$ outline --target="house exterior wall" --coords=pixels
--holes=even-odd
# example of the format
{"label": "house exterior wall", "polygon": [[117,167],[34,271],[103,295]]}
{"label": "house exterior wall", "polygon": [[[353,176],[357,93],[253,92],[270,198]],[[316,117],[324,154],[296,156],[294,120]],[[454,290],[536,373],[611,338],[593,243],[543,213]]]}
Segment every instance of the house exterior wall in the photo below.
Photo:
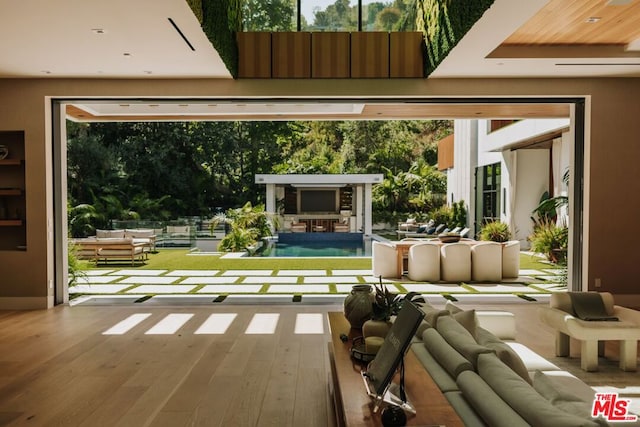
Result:
{"label": "house exterior wall", "polygon": [[533,232],[532,211],[538,206],[541,196],[549,187],[549,151],[541,149],[539,150],[518,150],[515,157],[516,163],[516,183],[514,207],[512,214],[515,227],[512,231],[515,235],[515,239],[521,241],[521,248],[528,249],[530,245],[526,238]]}
{"label": "house exterior wall", "polygon": [[287,80],[272,81],[252,80],[234,81],[210,79],[153,79],[153,84],[147,79],[0,79],[0,130],[24,130],[26,141],[26,169],[27,251],[0,251],[0,264],[4,266],[0,286],[0,308],[46,308],[53,304],[54,268],[53,246],[54,232],[53,198],[60,198],[60,190],[53,186],[50,97],[207,97],[230,98],[255,97],[389,97],[521,97],[552,96],[584,97],[586,113],[585,139],[584,214],[581,231],[584,244],[582,256],[583,288],[595,290],[594,279],[600,279],[602,286],[596,290],[625,295],[624,303],[640,305],[640,292],[637,287],[637,262],[640,252],[634,234],[628,232],[628,225],[636,223],[640,205],[640,199],[620,196],[640,193],[640,181],[637,177],[637,161],[640,157],[640,145],[636,141],[640,131],[640,79],[633,78],[531,79],[429,79],[366,80],[337,80],[331,82],[298,80],[293,84]]}

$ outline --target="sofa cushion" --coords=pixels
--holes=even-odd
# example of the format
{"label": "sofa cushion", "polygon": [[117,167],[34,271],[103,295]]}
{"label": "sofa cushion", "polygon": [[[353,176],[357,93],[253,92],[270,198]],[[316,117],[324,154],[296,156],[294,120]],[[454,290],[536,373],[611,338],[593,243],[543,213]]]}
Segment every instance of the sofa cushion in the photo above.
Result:
{"label": "sofa cushion", "polygon": [[[491,388],[479,375],[472,371],[467,371],[461,373],[456,381],[465,398],[488,425],[494,427],[508,427],[531,426],[499,396]],[[541,426],[550,424],[538,424]]]}
{"label": "sofa cushion", "polygon": [[524,380],[530,384],[532,381],[529,374],[529,371],[522,360],[514,350],[508,344],[504,342],[484,328],[478,327],[476,330],[476,336],[478,343],[492,349],[503,363],[509,367]]}
{"label": "sofa cushion", "polygon": [[[535,371],[533,378],[533,386],[535,390],[549,401],[552,405],[561,410],[585,418],[591,417],[592,401],[586,402],[575,395],[558,388],[551,379],[541,371]],[[607,422],[602,418],[595,418],[592,420],[602,426],[608,426]]]}
{"label": "sofa cushion", "polygon": [[125,238],[125,231],[124,229],[112,230],[103,230],[97,229],[96,232],[96,237],[99,238]]}
{"label": "sofa cushion", "polygon": [[451,316],[441,316],[438,320],[436,329],[445,340],[459,353],[466,359],[471,362],[475,369],[478,355],[492,351],[488,347],[478,344],[468,330]]}
{"label": "sofa cushion", "polygon": [[461,391],[450,391],[443,394],[456,413],[461,419],[465,426],[472,426],[483,427],[488,426],[467,400],[464,397]]}
{"label": "sofa cushion", "polygon": [[[556,427],[583,426],[595,426],[599,425],[594,421],[569,414],[555,407],[541,395],[535,389],[501,361],[496,355],[484,354],[478,357],[478,374],[491,388],[501,398],[523,418],[530,424],[534,426],[552,426]],[[464,393],[465,390],[459,385]]]}
{"label": "sofa cushion", "polygon": [[424,320],[434,327],[436,326],[438,318],[441,316],[447,316],[451,314],[446,310],[438,309],[432,306],[428,306],[424,305],[424,306],[420,307],[425,314]]}
{"label": "sofa cushion", "polygon": [[473,366],[469,360],[468,360],[459,353],[433,328],[429,328],[424,331],[422,339],[424,345],[434,358],[448,373],[454,379],[462,372],[466,370],[473,370]]}
{"label": "sofa cushion", "polygon": [[477,325],[478,327],[478,322],[475,310],[471,309],[473,310],[461,311],[452,314],[454,319],[464,327],[471,335],[475,340],[476,331]]}
{"label": "sofa cushion", "polygon": [[416,357],[424,367],[438,387],[443,393],[449,391],[457,391],[458,389],[455,381],[444,368],[442,365],[440,365],[430,352],[426,348],[424,344],[421,342],[419,343],[412,344],[411,349]]}
{"label": "sofa cushion", "polygon": [[125,236],[127,237],[138,238],[150,238],[154,236],[154,230],[152,229],[125,229]]}

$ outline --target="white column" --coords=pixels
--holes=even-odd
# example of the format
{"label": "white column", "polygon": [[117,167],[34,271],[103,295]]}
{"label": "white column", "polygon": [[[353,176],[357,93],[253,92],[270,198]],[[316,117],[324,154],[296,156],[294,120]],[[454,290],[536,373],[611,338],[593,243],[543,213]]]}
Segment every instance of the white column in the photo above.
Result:
{"label": "white column", "polygon": [[363,188],[361,184],[356,186],[356,198],[355,202],[356,210],[356,231],[363,230]]}
{"label": "white column", "polygon": [[266,184],[266,191],[265,208],[266,212],[271,213],[276,213],[276,207],[275,188],[275,184]]}
{"label": "white column", "polygon": [[365,183],[364,200],[364,234],[369,236],[372,232],[372,183]]}

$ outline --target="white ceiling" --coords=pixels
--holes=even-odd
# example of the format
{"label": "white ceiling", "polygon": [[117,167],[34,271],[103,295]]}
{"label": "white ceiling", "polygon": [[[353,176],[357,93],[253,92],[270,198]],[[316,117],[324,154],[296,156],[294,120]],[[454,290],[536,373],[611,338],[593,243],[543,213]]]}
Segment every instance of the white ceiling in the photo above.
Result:
{"label": "white ceiling", "polygon": [[[186,77],[232,78],[220,58],[202,31],[200,25],[185,0],[0,0],[0,77],[86,77],[91,78]],[[191,49],[168,19],[173,20],[195,50]]]}

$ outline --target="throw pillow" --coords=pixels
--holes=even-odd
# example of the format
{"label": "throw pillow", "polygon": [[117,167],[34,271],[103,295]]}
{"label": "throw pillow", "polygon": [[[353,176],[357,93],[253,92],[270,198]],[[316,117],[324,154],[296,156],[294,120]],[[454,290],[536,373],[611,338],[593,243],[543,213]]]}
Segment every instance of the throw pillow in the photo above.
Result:
{"label": "throw pillow", "polygon": [[523,361],[513,349],[489,331],[479,326],[476,329],[476,338],[478,343],[492,349],[503,363],[509,367],[524,380],[530,384],[533,384],[527,368]]}
{"label": "throw pillow", "polygon": [[475,339],[468,330],[451,316],[441,316],[438,320],[436,329],[445,340],[452,347],[473,365],[475,369],[477,363],[477,359],[480,354],[489,353],[493,351],[489,348],[478,344]]}
{"label": "throw pillow", "polygon": [[422,310],[425,314],[424,320],[434,327],[436,326],[438,318],[441,316],[448,316],[450,313],[446,310],[438,309],[431,306],[427,307],[423,306]]}
{"label": "throw pillow", "polygon": [[475,339],[476,337],[476,330],[478,325],[477,318],[475,310],[471,309],[473,310],[461,311],[453,313],[453,318],[465,328]]}

